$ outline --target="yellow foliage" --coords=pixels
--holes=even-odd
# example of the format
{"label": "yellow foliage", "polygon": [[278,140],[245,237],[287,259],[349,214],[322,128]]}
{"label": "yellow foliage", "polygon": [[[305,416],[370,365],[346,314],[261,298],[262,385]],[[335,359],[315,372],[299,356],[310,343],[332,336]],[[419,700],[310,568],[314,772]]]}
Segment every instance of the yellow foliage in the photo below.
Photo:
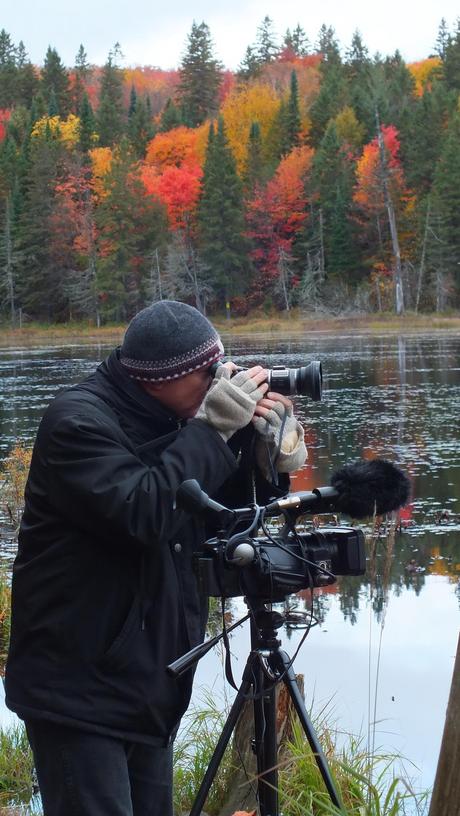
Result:
{"label": "yellow foliage", "polygon": [[245,167],[247,156],[250,127],[253,122],[257,121],[260,127],[262,142],[267,135],[280,106],[280,98],[272,87],[266,84],[256,82],[250,85],[236,88],[228,95],[223,104],[221,110],[224,121],[226,134],[237,164],[238,171],[242,173]]}
{"label": "yellow foliage", "polygon": [[424,60],[417,62],[408,65],[408,69],[414,78],[416,83],[416,92],[418,96],[422,95],[425,89],[430,89],[432,81],[439,72],[442,64],[440,57],[431,57]]}
{"label": "yellow foliage", "polygon": [[364,142],[365,130],[365,126],[359,122],[354,111],[350,106],[345,106],[334,119],[337,134],[339,141],[348,145],[353,148],[360,148]]}
{"label": "yellow foliage", "polygon": [[107,147],[99,147],[89,151],[92,167],[92,176],[93,180],[92,184],[95,195],[99,198],[104,198],[107,194],[104,182],[106,176],[110,170],[112,165],[113,156],[111,148]]}
{"label": "yellow foliage", "polygon": [[36,121],[31,134],[33,138],[43,138],[47,132],[51,134],[53,138],[60,140],[68,147],[73,147],[78,143],[80,122],[79,118],[73,114],[69,114],[66,120],[57,115],[53,116],[46,116]]}

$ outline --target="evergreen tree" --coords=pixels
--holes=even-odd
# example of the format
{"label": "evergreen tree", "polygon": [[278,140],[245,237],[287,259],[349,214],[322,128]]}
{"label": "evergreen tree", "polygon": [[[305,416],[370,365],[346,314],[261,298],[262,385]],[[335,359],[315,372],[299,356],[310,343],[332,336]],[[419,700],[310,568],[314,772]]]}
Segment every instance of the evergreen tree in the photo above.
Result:
{"label": "evergreen tree", "polygon": [[11,108],[17,99],[17,82],[18,74],[16,62],[16,49],[8,33],[3,28],[0,32],[0,108]]}
{"label": "evergreen tree", "polygon": [[457,21],[457,25],[454,34],[450,37],[446,46],[443,64],[443,72],[445,80],[449,89],[457,93],[460,89],[460,16]]}
{"label": "evergreen tree", "polygon": [[348,87],[349,101],[359,121],[364,125],[366,140],[373,138],[375,131],[375,103],[372,88],[372,62],[368,54],[368,50],[363,42],[359,31],[354,31],[350,47],[346,54],[344,69]]}
{"label": "evergreen tree", "polygon": [[100,298],[102,315],[108,320],[125,321],[146,304],[146,294],[149,283],[153,252],[162,246],[167,231],[164,209],[158,202],[145,194],[145,190],[136,168],[137,162],[131,153],[127,141],[123,139],[116,153],[106,181],[107,194],[96,211],[96,223],[98,228],[100,248],[96,283]]}
{"label": "evergreen tree", "polygon": [[311,126],[309,136],[312,146],[317,147],[326,131],[328,124],[348,102],[348,85],[343,66],[340,60],[335,58],[328,61],[323,60],[320,67],[322,78],[319,92],[310,108]]}
{"label": "evergreen tree", "polygon": [[18,303],[25,313],[47,320],[58,320],[65,312],[65,298],[62,287],[62,270],[53,263],[51,253],[50,220],[53,210],[55,188],[59,175],[59,163],[62,156],[62,146],[58,140],[52,138],[46,133],[42,137],[36,138],[23,154],[22,183],[23,204],[18,219],[18,256],[20,260],[16,272]]}
{"label": "evergreen tree", "polygon": [[80,148],[84,154],[87,154],[90,149],[94,146],[96,126],[96,120],[88,96],[85,91],[80,105],[79,126],[79,142]]}
{"label": "evergreen tree", "polygon": [[217,130],[210,126],[204,170],[202,194],[198,211],[198,224],[202,259],[209,268],[209,274],[211,283],[219,293],[223,304],[231,297],[242,292],[248,282],[245,278],[249,272],[248,251],[248,243],[244,235],[244,224],[242,194],[242,186],[237,173],[235,161],[225,136],[223,120],[219,118]]}
{"label": "evergreen tree", "polygon": [[55,93],[53,88],[52,88],[49,95],[48,101],[48,105],[47,116],[53,117],[59,115],[59,109]]}
{"label": "evergreen tree", "polygon": [[288,153],[295,146],[299,144],[299,135],[301,127],[297,74],[295,70],[291,71],[290,85],[290,92],[286,112],[286,127],[285,152]]}
{"label": "evergreen tree", "polygon": [[433,90],[425,90],[422,96],[416,100],[412,116],[407,128],[405,147],[403,155],[407,182],[410,188],[415,190],[417,194],[423,197],[429,194],[433,183],[435,169],[440,153],[447,110],[447,101],[443,83],[436,83]]}
{"label": "evergreen tree", "polygon": [[357,257],[354,230],[350,217],[354,179],[353,165],[338,138],[335,123],[331,121],[314,157],[312,172],[312,186],[314,195],[322,212],[322,238],[325,266],[328,274],[343,274],[348,276],[356,271]]}
{"label": "evergreen tree", "polygon": [[250,125],[247,157],[244,175],[244,185],[249,194],[253,191],[257,184],[261,183],[264,177],[264,165],[262,153],[262,146],[260,126],[258,122],[254,121]]}
{"label": "evergreen tree", "polygon": [[145,99],[140,99],[136,96],[134,102],[134,107],[129,117],[128,130],[128,136],[135,155],[139,158],[144,158],[147,144],[155,136],[155,127],[151,116],[148,112],[148,107]]}
{"label": "evergreen tree", "polygon": [[60,57],[55,49],[49,46],[46,54],[41,76],[40,84],[48,109],[53,93],[56,100],[57,113],[63,118],[67,116],[70,110],[70,86],[68,73],[62,62]]}
{"label": "evergreen tree", "polygon": [[24,43],[20,40],[17,51],[17,87],[16,102],[20,105],[24,105],[29,109],[33,98],[38,91],[40,83],[36,70],[28,58]]}
{"label": "evergreen tree", "polygon": [[237,75],[238,79],[242,81],[247,81],[256,77],[260,73],[261,63],[253,46],[248,46],[243,59],[238,68]]}
{"label": "evergreen tree", "polygon": [[74,75],[72,94],[73,96],[73,109],[76,115],[80,114],[81,108],[86,90],[87,83],[91,72],[90,66],[87,60],[87,55],[83,45],[80,44],[79,49],[75,58]]}
{"label": "evergreen tree", "polygon": [[171,98],[168,99],[161,115],[159,129],[160,132],[166,132],[183,124],[180,111]]}
{"label": "evergreen tree", "polygon": [[308,54],[309,50],[309,43],[308,38],[303,28],[298,23],[296,27],[291,33],[289,27],[286,31],[283,41],[282,50],[293,53],[296,57],[302,57]]}
{"label": "evergreen tree", "polygon": [[121,58],[120,45],[116,42],[114,49],[110,51],[102,72],[97,117],[100,146],[111,146],[119,141],[124,131],[125,125],[125,120],[123,106],[123,73],[117,61]]}
{"label": "evergreen tree", "polygon": [[451,40],[450,35],[446,21],[443,16],[440,23],[437,37],[434,50],[436,55],[438,56],[444,61],[446,56],[447,50]]}
{"label": "evergreen tree", "polygon": [[180,70],[180,82],[178,90],[178,97],[181,103],[183,123],[190,127],[195,127],[204,122],[206,118],[215,114],[218,107],[218,93],[221,82],[221,66],[214,57],[209,27],[203,22],[199,25],[193,22],[191,31],[188,37],[186,52],[183,58]]}
{"label": "evergreen tree", "polygon": [[341,61],[339,44],[333,27],[323,24],[319,30],[316,48],[317,53],[321,54],[323,58],[323,62],[332,63],[340,63]]}
{"label": "evergreen tree", "polygon": [[273,22],[269,16],[265,16],[257,31],[255,47],[255,51],[259,65],[262,65],[270,63],[274,61],[279,53],[279,49],[276,40],[276,36],[273,29]]}
{"label": "evergreen tree", "polygon": [[445,137],[439,160],[436,167],[433,188],[433,193],[438,202],[439,222],[439,229],[438,240],[442,243],[446,270],[452,277],[459,293],[460,289],[460,113],[456,113],[452,118]]}
{"label": "evergreen tree", "polygon": [[134,113],[136,109],[137,99],[137,94],[134,85],[131,85],[130,96],[130,101],[128,111],[128,120],[130,120]]}

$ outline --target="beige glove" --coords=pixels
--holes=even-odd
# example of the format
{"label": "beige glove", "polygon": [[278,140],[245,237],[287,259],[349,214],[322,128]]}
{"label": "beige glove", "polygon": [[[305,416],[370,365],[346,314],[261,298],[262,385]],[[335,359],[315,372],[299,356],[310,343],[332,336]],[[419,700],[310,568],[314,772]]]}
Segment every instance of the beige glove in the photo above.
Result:
{"label": "beige glove", "polygon": [[237,430],[246,426],[252,420],[257,402],[261,399],[265,392],[267,387],[265,383],[258,386],[246,370],[239,372],[230,379],[232,371],[224,366],[219,366],[212,384],[194,418],[200,419],[215,428],[226,442]]}
{"label": "beige glove", "polygon": [[[266,478],[271,479],[274,472],[283,473],[290,473],[300,468],[306,460],[308,455],[304,440],[304,430],[293,414],[292,407],[288,408],[278,401],[265,417],[255,417],[253,421],[258,435],[255,445],[255,457],[259,467]],[[282,431],[281,446],[280,445],[280,436]],[[283,426],[283,421],[286,414],[286,418]]]}

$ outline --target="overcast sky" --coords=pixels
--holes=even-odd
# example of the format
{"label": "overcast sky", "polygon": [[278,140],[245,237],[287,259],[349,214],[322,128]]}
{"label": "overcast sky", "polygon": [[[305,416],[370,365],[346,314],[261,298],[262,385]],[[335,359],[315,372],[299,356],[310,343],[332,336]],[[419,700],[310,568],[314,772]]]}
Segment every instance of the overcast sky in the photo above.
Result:
{"label": "overcast sky", "polygon": [[214,43],[215,54],[228,68],[235,69],[242,59],[247,46],[255,40],[257,27],[266,14],[272,19],[277,33],[281,34],[300,23],[313,44],[322,23],[332,26],[343,48],[348,47],[354,30],[358,28],[372,56],[377,51],[384,55],[400,50],[407,62],[425,58],[432,52],[440,21],[444,16],[451,31],[460,13],[459,0],[333,0],[239,0],[187,0],[75,0],[65,3],[60,0],[0,0],[0,27],[5,28],[16,44],[22,39],[32,62],[42,65],[48,45],[55,47],[66,65],[71,67],[80,44],[84,45],[89,61],[94,64],[103,64],[111,47],[118,41],[124,55],[124,65],[152,65],[164,68],[177,68],[193,21],[208,23]]}

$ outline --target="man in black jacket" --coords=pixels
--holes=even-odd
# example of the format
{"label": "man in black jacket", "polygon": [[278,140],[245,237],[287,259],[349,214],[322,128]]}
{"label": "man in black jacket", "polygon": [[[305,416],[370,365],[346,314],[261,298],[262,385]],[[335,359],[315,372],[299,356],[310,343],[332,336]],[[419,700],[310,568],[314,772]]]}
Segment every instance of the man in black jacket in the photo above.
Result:
{"label": "man in black jacket", "polygon": [[[191,558],[206,536],[201,522],[174,507],[174,495],[184,479],[195,478],[206,492],[236,506],[246,503],[249,472],[253,467],[260,501],[286,491],[288,482],[277,488],[270,482],[275,454],[277,471],[286,473],[302,465],[306,455],[302,430],[292,414],[291,402],[278,394],[267,394],[266,373],[259,365],[231,377],[233,364],[221,365],[214,380],[209,369],[224,353],[218,334],[206,318],[189,305],[165,300],[141,311],[130,323],[123,342],[87,380],[57,396],[45,413],[37,435],[25,497],[25,508],[13,574],[11,642],[6,675],[7,705],[24,719],[34,755],[45,816],[171,816],[172,742],[190,698],[193,672],[178,680],[168,676],[165,666],[203,639],[208,600],[199,596]],[[252,437],[251,462],[247,467],[247,438]]]}

